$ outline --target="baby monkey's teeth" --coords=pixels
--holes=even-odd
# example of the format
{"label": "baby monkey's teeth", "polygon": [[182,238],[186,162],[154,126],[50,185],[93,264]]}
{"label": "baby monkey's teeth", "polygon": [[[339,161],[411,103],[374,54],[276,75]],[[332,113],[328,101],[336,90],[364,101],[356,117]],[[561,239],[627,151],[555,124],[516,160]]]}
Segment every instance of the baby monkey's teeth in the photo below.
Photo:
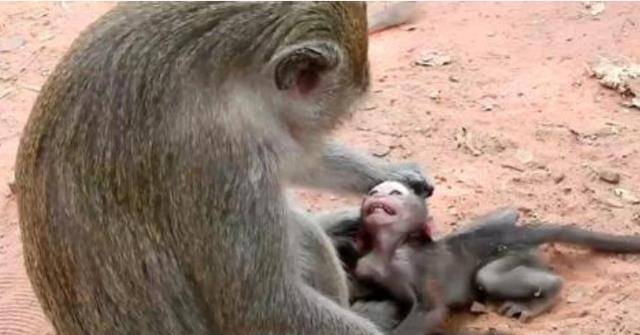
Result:
{"label": "baby monkey's teeth", "polygon": [[385,210],[388,214],[393,215],[397,214],[396,213],[396,211],[392,208],[388,206],[385,206]]}
{"label": "baby monkey's teeth", "polygon": [[367,214],[371,214],[378,210],[384,210],[384,206],[382,204],[378,203],[372,203],[367,210]]}
{"label": "baby monkey's teeth", "polygon": [[392,208],[384,203],[380,203],[376,202],[369,205],[366,212],[367,215],[371,214],[377,211],[384,211],[386,214],[391,215],[395,215],[396,211]]}

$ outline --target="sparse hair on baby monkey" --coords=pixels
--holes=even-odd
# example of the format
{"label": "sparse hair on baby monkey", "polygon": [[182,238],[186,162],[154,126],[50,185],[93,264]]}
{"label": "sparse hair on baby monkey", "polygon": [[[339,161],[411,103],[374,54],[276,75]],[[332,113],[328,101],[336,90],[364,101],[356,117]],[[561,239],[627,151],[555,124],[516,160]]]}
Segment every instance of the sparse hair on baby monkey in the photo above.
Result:
{"label": "sparse hair on baby monkey", "polygon": [[376,335],[381,333],[372,323],[347,309],[348,292],[345,275],[324,231],[314,219],[297,210],[283,192],[287,185],[298,184],[361,194],[384,180],[399,180],[430,194],[433,189],[415,164],[391,164],[344,147],[325,138],[348,115],[352,103],[366,92],[369,82],[366,8],[363,3],[331,2],[166,2],[120,4],[91,25],[79,36],[43,86],[24,130],[16,163],[17,196],[27,273],[43,308],[58,334],[323,334]]}

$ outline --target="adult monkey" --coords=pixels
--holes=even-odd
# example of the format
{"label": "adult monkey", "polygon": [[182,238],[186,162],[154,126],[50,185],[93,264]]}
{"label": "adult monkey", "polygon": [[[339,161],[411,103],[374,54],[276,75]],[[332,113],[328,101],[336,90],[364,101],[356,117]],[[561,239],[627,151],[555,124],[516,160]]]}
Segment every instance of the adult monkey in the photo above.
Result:
{"label": "adult monkey", "polygon": [[[289,182],[362,193],[383,180],[401,180],[428,194],[433,190],[414,165],[391,165],[325,142],[323,137],[347,116],[348,107],[368,88],[366,8],[360,3],[295,3],[154,3],[121,5],[103,16],[79,37],[43,87],[24,132],[16,163],[19,210],[27,271],[39,299],[58,334],[379,334],[374,325],[339,305],[346,300],[346,284],[336,256],[320,228],[290,206],[282,190]],[[331,280],[331,284],[317,286],[316,274]]]}

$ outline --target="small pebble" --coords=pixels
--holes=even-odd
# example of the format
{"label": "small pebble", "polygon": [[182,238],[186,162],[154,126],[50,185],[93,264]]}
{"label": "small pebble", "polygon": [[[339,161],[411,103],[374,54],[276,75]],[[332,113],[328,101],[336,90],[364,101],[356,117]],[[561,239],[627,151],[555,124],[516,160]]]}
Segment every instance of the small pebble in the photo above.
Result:
{"label": "small pebble", "polygon": [[26,39],[20,36],[14,36],[12,37],[4,38],[0,38],[0,53],[8,52],[16,50],[26,44]]}
{"label": "small pebble", "polygon": [[600,170],[598,173],[599,178],[603,181],[613,184],[618,184],[620,181],[620,174],[616,172],[614,172],[610,170]]}
{"label": "small pebble", "polygon": [[471,313],[480,314],[488,313],[488,309],[487,306],[479,302],[475,301],[474,301],[470,308],[470,311]]}
{"label": "small pebble", "polygon": [[624,201],[625,201],[631,204],[640,204],[640,198],[639,198],[634,194],[630,191],[622,188],[617,188],[612,192],[618,197]]}

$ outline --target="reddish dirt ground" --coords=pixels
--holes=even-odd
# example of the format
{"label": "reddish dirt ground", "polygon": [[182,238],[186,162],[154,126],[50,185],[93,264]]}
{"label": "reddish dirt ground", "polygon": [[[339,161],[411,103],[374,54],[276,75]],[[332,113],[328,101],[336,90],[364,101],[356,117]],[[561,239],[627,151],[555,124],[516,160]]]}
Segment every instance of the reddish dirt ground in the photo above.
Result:
{"label": "reddish dirt ground", "polygon": [[[620,188],[640,196],[640,139],[640,110],[621,107],[619,94],[601,87],[585,70],[597,56],[640,58],[640,3],[607,3],[603,12],[592,16],[581,3],[422,3],[422,17],[413,24],[372,35],[370,50],[373,79],[372,91],[352,120],[345,124],[336,135],[348,142],[391,160],[413,160],[429,170],[437,182],[437,191],[430,204],[439,224],[439,235],[456,230],[472,217],[499,206],[512,204],[521,207],[526,216],[575,223],[585,227],[619,233],[640,233],[640,205],[616,196],[615,189]],[[0,334],[48,334],[53,333],[33,294],[23,268],[15,199],[8,186],[13,179],[13,167],[20,134],[42,83],[78,33],[112,5],[107,3],[4,3],[0,5],[0,259]],[[491,327],[520,334],[640,334],[640,257],[603,255],[559,246],[545,248],[544,254],[566,281],[560,303],[550,312],[525,325],[491,313],[479,316],[465,315],[454,319],[464,327],[483,329]],[[358,199],[301,191],[310,209],[334,208],[356,203]],[[427,51],[437,51],[451,56],[452,64],[428,68],[413,65]],[[602,169],[621,175],[617,185],[600,180],[599,173]]]}

